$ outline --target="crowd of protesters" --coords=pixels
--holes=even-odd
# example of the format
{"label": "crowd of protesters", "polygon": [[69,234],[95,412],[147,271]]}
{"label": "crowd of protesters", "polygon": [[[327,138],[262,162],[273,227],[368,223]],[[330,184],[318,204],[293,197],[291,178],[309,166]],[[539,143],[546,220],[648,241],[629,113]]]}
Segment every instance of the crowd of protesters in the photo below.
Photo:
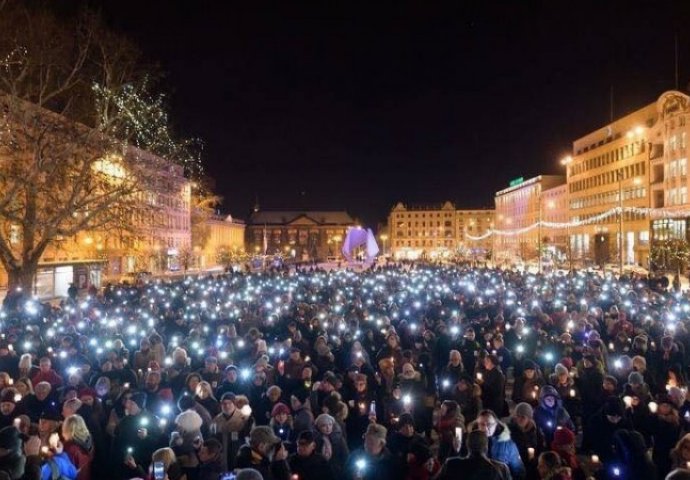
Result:
{"label": "crowd of protesters", "polygon": [[18,290],[7,294],[0,315],[0,479],[45,480],[133,479],[172,480],[264,479],[269,480],[347,480],[506,479],[527,480],[690,478],[690,399],[686,382],[690,360],[690,297],[674,282],[631,274],[620,277],[578,271],[535,275],[513,271],[429,265],[387,265],[361,271],[305,269],[219,275],[173,282],[155,281],[133,285],[110,285],[80,297],[74,288],[60,305],[42,303]]}

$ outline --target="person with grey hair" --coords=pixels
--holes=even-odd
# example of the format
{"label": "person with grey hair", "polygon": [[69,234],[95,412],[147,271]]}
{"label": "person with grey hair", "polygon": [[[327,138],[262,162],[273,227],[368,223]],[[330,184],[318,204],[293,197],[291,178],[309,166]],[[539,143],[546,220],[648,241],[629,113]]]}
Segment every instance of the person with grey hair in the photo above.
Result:
{"label": "person with grey hair", "polygon": [[345,466],[349,454],[349,450],[341,428],[335,418],[328,414],[320,414],[315,421],[315,431],[316,451],[324,456],[336,469],[341,470]]}
{"label": "person with grey hair", "polygon": [[264,480],[264,478],[260,472],[255,469],[251,468],[245,468],[238,471],[235,476],[236,480]]}
{"label": "person with grey hair", "polygon": [[665,478],[665,480],[690,480],[690,470],[682,468],[676,468],[669,473]]}
{"label": "person with grey hair", "polygon": [[481,430],[474,430],[468,434],[466,443],[469,455],[465,458],[457,457],[451,457],[447,459],[435,480],[510,480],[511,476],[507,465],[497,461],[491,460],[488,456],[489,444],[489,440],[486,432]]}

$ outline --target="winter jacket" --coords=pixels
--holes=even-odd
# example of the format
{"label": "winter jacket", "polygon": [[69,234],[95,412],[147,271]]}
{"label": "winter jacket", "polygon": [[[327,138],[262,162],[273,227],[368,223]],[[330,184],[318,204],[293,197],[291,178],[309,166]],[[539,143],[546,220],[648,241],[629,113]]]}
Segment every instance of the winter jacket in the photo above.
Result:
{"label": "winter jacket", "polygon": [[222,466],[219,459],[214,461],[211,461],[200,464],[198,469],[197,476],[197,480],[218,480],[223,471]]}
{"label": "winter jacket", "polygon": [[582,450],[591,452],[598,455],[603,463],[614,456],[613,445],[613,436],[616,431],[620,429],[633,429],[632,423],[625,417],[615,424],[610,423],[607,418],[600,409],[590,420],[584,430]]}
{"label": "winter jacket", "polygon": [[543,379],[535,374],[535,377],[531,379],[527,379],[522,376],[516,379],[513,389],[512,400],[516,403],[524,402],[528,403],[534,407],[538,406],[539,398],[539,392],[541,388],[545,383]]}
{"label": "winter jacket", "polygon": [[223,444],[223,450],[221,458],[221,462],[224,471],[232,471],[239,447],[244,443],[244,438],[248,435],[253,424],[241,414],[238,408],[230,415],[220,414],[215,417],[211,426],[211,435],[213,435]]}
{"label": "winter jacket", "polygon": [[314,435],[316,443],[316,452],[323,453],[324,445],[328,440],[330,442],[331,454],[329,461],[338,471],[342,471],[347,461],[349,454],[349,450],[342,429],[336,421],[333,426],[332,432],[327,438],[317,429],[315,430]]}
{"label": "winter jacket", "polygon": [[[544,436],[542,432],[537,426],[533,420],[530,420],[525,430],[521,429],[517,424],[512,417],[508,426],[511,433],[511,438],[517,446],[519,453],[528,473],[528,478],[535,478],[538,457],[540,453],[546,450],[546,446]],[[527,448],[534,448],[535,452],[531,459]]]}
{"label": "winter jacket", "polygon": [[309,408],[303,407],[294,412],[293,419],[293,432],[296,437],[303,431],[312,429],[314,421],[314,416]]}
{"label": "winter jacket", "polygon": [[602,389],[602,385],[604,377],[603,372],[596,366],[589,368],[582,368],[582,371],[578,370],[579,376],[576,381],[579,391],[582,404],[582,412],[583,420],[587,420],[599,410],[603,403],[605,398]]}
{"label": "winter jacket", "polygon": [[491,370],[484,372],[484,380],[481,385],[482,393],[481,397],[484,409],[492,410],[499,418],[505,414],[505,377],[498,367],[496,367]]}
{"label": "winter jacket", "polygon": [[524,465],[521,458],[517,447],[515,443],[511,438],[511,433],[507,425],[499,421],[494,435],[489,438],[489,457],[493,460],[504,463],[508,466],[512,477],[517,480],[524,478],[526,473]]}
{"label": "winter jacket", "polygon": [[331,463],[328,461],[319,453],[314,452],[311,456],[305,457],[295,454],[291,455],[288,461],[290,468],[292,474],[296,474],[300,480],[323,480],[333,478],[334,474]]}
{"label": "winter jacket", "polygon": [[475,420],[479,413],[484,407],[481,398],[482,388],[477,384],[474,384],[465,391],[460,391],[459,389],[455,388],[450,399],[454,400],[458,403],[465,418],[465,421],[469,423]]}
{"label": "winter jacket", "polygon": [[411,463],[407,463],[404,475],[404,480],[429,480],[434,478],[440,470],[441,466],[436,458],[431,457],[432,465],[430,470],[428,467],[428,462],[420,462],[416,460]]}
{"label": "winter jacket", "polygon": [[[576,431],[575,427],[567,410],[563,407],[561,398],[555,388],[550,385],[546,385],[541,390],[539,406],[534,411],[534,421],[544,434],[547,444],[551,443],[555,431],[559,426],[570,429],[572,431]],[[556,400],[554,407],[548,407],[543,400],[548,396],[553,396]]]}
{"label": "winter jacket", "polygon": [[291,475],[289,466],[286,460],[275,461],[271,461],[261,455],[255,450],[253,450],[250,446],[245,444],[239,450],[236,461],[236,468],[253,468],[260,472],[264,480],[290,480]]}
{"label": "winter jacket", "polygon": [[650,425],[653,438],[653,446],[652,458],[657,467],[659,477],[663,478],[670,472],[672,464],[670,453],[675,446],[681,434],[680,420],[675,409],[671,414],[663,418],[658,414],[652,416]]}
{"label": "winter jacket", "polygon": [[508,467],[502,463],[488,458],[482,455],[472,455],[466,458],[452,457],[447,459],[435,480],[511,480],[511,476]]}
{"label": "winter jacket", "polygon": [[0,457],[0,471],[5,473],[13,480],[22,478],[25,473],[25,465],[27,458],[19,451],[13,451],[2,457]]}
{"label": "winter jacket", "polygon": [[64,443],[64,451],[67,455],[78,471],[77,480],[90,480],[92,477],[91,467],[94,456],[94,448],[90,436],[86,442],[68,441]]}
{"label": "winter jacket", "polygon": [[[51,459],[45,460],[41,468],[41,480],[50,480],[54,477],[53,473],[53,469],[57,469],[60,476],[70,480],[76,480],[78,471],[65,452],[54,455]],[[50,467],[52,463],[53,467]]]}
{"label": "winter jacket", "polygon": [[[361,449],[356,450],[350,455],[346,469],[346,478],[351,479],[360,478],[363,480],[401,480],[401,466],[386,447],[379,456],[373,457]],[[365,464],[365,468],[360,471],[357,465],[358,460],[364,460]]]}

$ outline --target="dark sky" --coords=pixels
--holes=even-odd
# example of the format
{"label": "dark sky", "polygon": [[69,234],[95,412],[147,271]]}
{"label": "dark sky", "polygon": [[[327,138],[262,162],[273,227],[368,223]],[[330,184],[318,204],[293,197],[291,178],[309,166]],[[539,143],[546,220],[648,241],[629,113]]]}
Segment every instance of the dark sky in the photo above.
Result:
{"label": "dark sky", "polygon": [[493,193],[514,177],[559,172],[558,159],[567,153],[574,139],[608,122],[610,90],[612,84],[616,117],[653,101],[661,92],[674,87],[674,34],[678,36],[681,89],[690,82],[690,2],[473,1],[441,2],[262,2],[139,0],[103,0],[99,3],[109,23],[135,38],[149,58],[159,62],[167,75],[175,123],[183,134],[201,137],[206,143],[205,157],[208,173],[215,178],[227,212],[246,219],[257,194],[262,208],[346,209],[369,224],[382,220],[396,201],[414,204],[452,200],[462,207],[493,206]]}

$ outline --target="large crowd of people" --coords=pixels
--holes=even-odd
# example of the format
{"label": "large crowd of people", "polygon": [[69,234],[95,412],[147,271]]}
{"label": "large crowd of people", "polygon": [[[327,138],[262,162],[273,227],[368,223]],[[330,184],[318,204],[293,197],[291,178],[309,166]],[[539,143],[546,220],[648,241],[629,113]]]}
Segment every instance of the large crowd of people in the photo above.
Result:
{"label": "large crowd of people", "polygon": [[60,304],[40,302],[18,289],[6,295],[0,315],[0,479],[45,480],[147,479],[158,480],[326,480],[516,479],[527,480],[690,478],[690,398],[686,382],[690,360],[690,295],[682,292],[679,283],[637,274],[611,275],[581,271],[541,274],[457,266],[388,264],[363,270],[299,268],[117,285],[79,295],[74,288]]}

